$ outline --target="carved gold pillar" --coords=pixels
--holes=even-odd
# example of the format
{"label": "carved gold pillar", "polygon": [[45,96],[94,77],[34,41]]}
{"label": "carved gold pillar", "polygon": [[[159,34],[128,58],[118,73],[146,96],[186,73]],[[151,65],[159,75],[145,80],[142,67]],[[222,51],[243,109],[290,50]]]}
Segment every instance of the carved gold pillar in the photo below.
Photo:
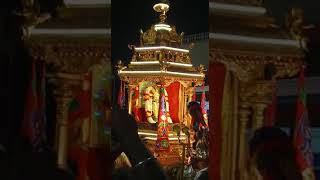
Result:
{"label": "carved gold pillar", "polygon": [[240,108],[239,113],[240,118],[239,137],[239,144],[238,165],[239,179],[244,180],[246,180],[246,168],[247,162],[246,164],[247,158],[246,146],[247,147],[246,131],[250,113],[251,113],[249,109],[250,105],[244,98],[241,98]]}
{"label": "carved gold pillar", "polygon": [[236,164],[238,145],[238,129],[239,121],[238,123],[239,116],[238,118],[239,112],[239,108],[238,110],[239,104],[239,81],[235,76],[234,80],[233,89],[234,89],[233,100],[233,115],[232,132],[232,136],[231,145],[232,149],[231,160],[231,172],[230,176],[231,180],[236,180],[236,172],[237,162]]}
{"label": "carved gold pillar", "polygon": [[253,117],[253,121],[252,128],[253,132],[258,129],[262,127],[264,123],[264,111],[268,104],[270,104],[272,100],[272,95],[274,94],[275,88],[275,81],[271,81],[261,80],[262,81],[257,81],[253,83],[250,87],[251,91],[253,92],[251,97],[250,98],[251,103],[252,101]]}
{"label": "carved gold pillar", "polygon": [[69,127],[68,122],[68,105],[72,98],[72,90],[71,88],[75,85],[79,85],[79,81],[75,81],[80,79],[79,77],[65,74],[57,74],[55,75],[50,77],[50,81],[57,85],[57,88],[54,93],[56,101],[57,109],[56,114],[57,112],[57,118],[56,123],[57,121],[56,132],[56,137],[57,159],[57,166],[62,169],[66,169],[67,167],[67,160],[68,138]]}
{"label": "carved gold pillar", "polygon": [[179,113],[178,111],[179,123],[182,124],[183,124],[183,120],[184,118],[183,119],[184,111],[184,100],[185,102],[184,97],[184,90],[183,92],[184,88],[183,86],[180,82],[179,93]]}
{"label": "carved gold pillar", "polygon": [[67,156],[68,136],[68,126],[67,115],[68,103],[71,99],[71,95],[69,90],[67,86],[63,85],[59,87],[59,89],[55,92],[57,107],[57,115],[58,143],[58,150],[57,148],[58,155],[57,164],[59,168],[65,169],[67,166]]}
{"label": "carved gold pillar", "polygon": [[267,106],[267,104],[263,103],[255,103],[253,106],[253,132],[258,129],[262,127],[264,123],[264,111]]}
{"label": "carved gold pillar", "polygon": [[190,126],[191,128],[191,117],[189,115],[188,108],[187,110],[187,105],[192,101],[192,97],[194,93],[195,89],[194,87],[188,87],[186,88],[185,89],[184,93],[185,99],[184,97],[185,101],[184,106],[185,118],[186,122],[185,123],[186,126]]}
{"label": "carved gold pillar", "polygon": [[184,117],[183,121],[184,125],[185,125],[189,127],[191,123],[191,120],[187,111],[188,98],[189,98],[188,94],[186,92],[183,96],[185,104],[184,102],[183,107],[183,111],[184,115],[183,113]]}
{"label": "carved gold pillar", "polygon": [[128,95],[129,96],[128,99],[128,113],[131,114],[132,114],[132,90],[134,87],[130,85],[128,89],[129,90]]}
{"label": "carved gold pillar", "polygon": [[[264,114],[265,110],[269,103],[271,103],[272,99],[272,95],[274,94],[275,88],[275,81],[270,81],[263,80],[259,81],[256,81],[251,88],[254,93],[253,94],[250,98],[250,99],[252,106],[251,106],[253,110],[252,133],[253,133],[258,129],[264,126]],[[261,177],[258,171],[256,170],[255,165],[252,161],[248,166],[247,164],[249,172],[248,170],[249,175],[248,180],[259,180],[262,178]]]}

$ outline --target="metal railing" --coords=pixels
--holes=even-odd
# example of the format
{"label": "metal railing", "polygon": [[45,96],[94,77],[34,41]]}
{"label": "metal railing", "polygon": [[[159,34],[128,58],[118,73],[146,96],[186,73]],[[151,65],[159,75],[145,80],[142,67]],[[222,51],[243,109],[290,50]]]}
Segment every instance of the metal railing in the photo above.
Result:
{"label": "metal railing", "polygon": [[201,40],[205,40],[209,39],[209,32],[203,32],[205,33],[201,33],[189,35],[185,36],[183,40],[183,43],[187,43]]}

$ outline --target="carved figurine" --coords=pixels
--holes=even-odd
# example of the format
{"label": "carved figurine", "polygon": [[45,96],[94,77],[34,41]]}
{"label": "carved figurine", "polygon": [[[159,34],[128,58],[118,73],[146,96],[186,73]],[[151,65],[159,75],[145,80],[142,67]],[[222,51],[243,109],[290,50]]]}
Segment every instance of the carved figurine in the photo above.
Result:
{"label": "carved figurine", "polygon": [[22,10],[20,11],[15,11],[14,14],[18,16],[20,16],[24,18],[22,26],[23,35],[23,39],[28,39],[30,36],[30,31],[38,25],[46,21],[51,18],[51,15],[48,13],[42,13],[40,10],[40,4],[36,2],[33,1],[35,0],[21,0]]}
{"label": "carved figurine", "polygon": [[292,8],[288,15],[287,16],[285,22],[286,27],[289,31],[292,37],[295,39],[300,41],[300,46],[305,49],[307,49],[306,44],[308,40],[306,33],[307,28],[308,29],[311,29],[315,26],[311,25],[305,25],[304,17],[304,13],[302,9],[300,8]]}
{"label": "carved figurine", "polygon": [[143,33],[142,37],[143,41],[143,44],[150,45],[150,44],[154,44],[156,40],[157,33],[155,29],[154,24],[151,28],[144,33]]}

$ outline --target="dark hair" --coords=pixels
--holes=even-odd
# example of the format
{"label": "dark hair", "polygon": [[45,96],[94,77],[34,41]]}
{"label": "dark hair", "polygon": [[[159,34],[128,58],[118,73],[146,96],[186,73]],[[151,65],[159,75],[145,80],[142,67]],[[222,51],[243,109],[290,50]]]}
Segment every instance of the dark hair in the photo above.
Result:
{"label": "dark hair", "polygon": [[187,108],[189,111],[191,107],[192,108],[193,108],[201,110],[201,106],[198,102],[194,101],[192,101],[188,103]]}
{"label": "dark hair", "polygon": [[255,131],[254,135],[250,142],[250,153],[251,157],[256,156],[255,161],[258,171],[264,175],[270,176],[277,180],[302,180],[302,179],[295,157],[296,152],[290,137],[284,132],[281,129],[273,127],[263,127]]}

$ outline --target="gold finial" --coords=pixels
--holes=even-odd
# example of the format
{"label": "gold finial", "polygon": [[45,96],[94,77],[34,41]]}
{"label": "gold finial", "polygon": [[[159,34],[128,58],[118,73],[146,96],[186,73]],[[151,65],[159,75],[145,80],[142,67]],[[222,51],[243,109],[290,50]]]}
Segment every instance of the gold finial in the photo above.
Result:
{"label": "gold finial", "polygon": [[307,25],[305,21],[303,9],[298,7],[293,7],[290,11],[286,17],[285,22],[286,27],[289,31],[292,37],[300,42],[300,47],[306,50],[308,50],[306,45],[309,39],[308,40],[307,33],[308,31],[314,29],[314,25],[311,24]]}
{"label": "gold finial", "polygon": [[153,9],[157,12],[161,13],[160,16],[160,22],[163,23],[165,22],[166,18],[167,18],[166,13],[167,12],[169,11],[169,2],[166,0],[160,0],[162,1],[158,3],[153,6]]}

